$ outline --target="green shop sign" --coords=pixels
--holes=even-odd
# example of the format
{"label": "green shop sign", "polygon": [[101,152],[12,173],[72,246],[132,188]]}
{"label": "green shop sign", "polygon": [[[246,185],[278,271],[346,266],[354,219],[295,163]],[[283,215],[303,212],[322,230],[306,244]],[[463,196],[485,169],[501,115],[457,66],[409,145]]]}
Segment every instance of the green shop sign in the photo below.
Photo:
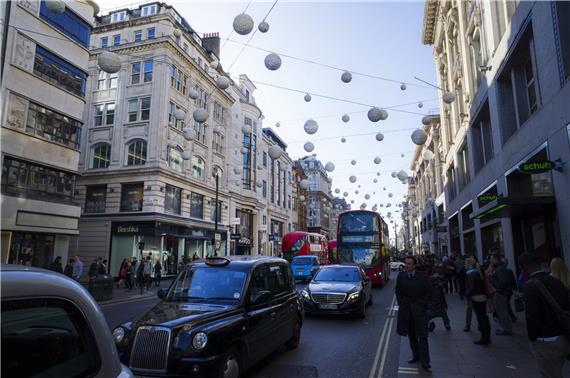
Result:
{"label": "green shop sign", "polygon": [[478,200],[482,202],[488,202],[493,201],[499,198],[500,197],[496,194],[486,194],[488,193],[478,196]]}
{"label": "green shop sign", "polygon": [[547,172],[553,170],[553,169],[561,171],[562,165],[560,159],[555,161],[545,160],[532,162],[528,162],[520,164],[518,168],[520,172],[528,174],[535,174]]}

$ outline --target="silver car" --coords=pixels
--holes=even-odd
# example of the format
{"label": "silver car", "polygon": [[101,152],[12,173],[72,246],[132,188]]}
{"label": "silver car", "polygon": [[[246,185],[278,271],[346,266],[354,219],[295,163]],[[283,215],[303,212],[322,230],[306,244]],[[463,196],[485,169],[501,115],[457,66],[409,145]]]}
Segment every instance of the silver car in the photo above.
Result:
{"label": "silver car", "polygon": [[42,269],[16,265],[0,265],[2,319],[1,326],[1,365],[1,375],[7,377],[115,377],[126,378],[133,377],[132,372],[120,362],[115,344],[102,311],[87,290],[77,282],[61,274]]}

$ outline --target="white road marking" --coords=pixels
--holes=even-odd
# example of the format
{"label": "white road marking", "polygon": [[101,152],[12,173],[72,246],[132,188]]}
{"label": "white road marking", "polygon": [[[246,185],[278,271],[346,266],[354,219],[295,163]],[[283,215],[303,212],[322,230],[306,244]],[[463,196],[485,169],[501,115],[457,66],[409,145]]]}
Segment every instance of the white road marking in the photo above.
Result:
{"label": "white road marking", "polygon": [[[372,367],[370,373],[369,378],[373,378],[377,376],[375,375],[378,363],[382,349],[385,343],[384,342],[387,332],[390,327],[391,330],[391,323],[393,322],[393,318],[389,318],[394,314],[394,305],[396,301],[396,297],[394,295],[390,309],[388,313],[387,320],[384,325],[379,342],[375,355]],[[385,358],[385,354],[383,357]]]}

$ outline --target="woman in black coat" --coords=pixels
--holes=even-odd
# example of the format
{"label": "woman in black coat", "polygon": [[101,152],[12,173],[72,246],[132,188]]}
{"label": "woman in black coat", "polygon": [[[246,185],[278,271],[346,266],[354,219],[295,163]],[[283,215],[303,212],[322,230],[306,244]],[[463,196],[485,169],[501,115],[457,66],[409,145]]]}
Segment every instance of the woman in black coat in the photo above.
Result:
{"label": "woman in black coat", "polygon": [[447,308],[448,308],[444,292],[445,281],[443,277],[436,273],[430,279],[431,297],[428,306],[429,329],[432,333],[435,328],[434,318],[442,317],[446,330],[450,330],[450,321],[447,312]]}

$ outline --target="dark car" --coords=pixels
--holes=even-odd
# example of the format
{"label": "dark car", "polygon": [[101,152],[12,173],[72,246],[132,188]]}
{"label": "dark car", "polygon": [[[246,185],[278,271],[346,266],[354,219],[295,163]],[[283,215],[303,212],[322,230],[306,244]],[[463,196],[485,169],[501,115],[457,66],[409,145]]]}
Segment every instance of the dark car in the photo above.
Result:
{"label": "dark car", "polygon": [[294,287],[293,274],[286,260],[269,257],[234,256],[230,257],[217,257],[195,262],[186,270],[180,273],[166,292],[160,291],[161,302],[133,322],[124,324],[113,331],[121,359],[137,375],[152,376],[219,377],[235,377],[270,353],[283,345],[290,349],[298,347],[303,319],[302,305]]}
{"label": "dark car", "polygon": [[356,265],[334,265],[322,266],[305,290],[300,291],[303,299],[304,310],[308,314],[316,313],[349,314],[354,314],[360,317],[364,318],[366,313],[366,306],[372,304],[372,287],[370,279],[361,267]]}

